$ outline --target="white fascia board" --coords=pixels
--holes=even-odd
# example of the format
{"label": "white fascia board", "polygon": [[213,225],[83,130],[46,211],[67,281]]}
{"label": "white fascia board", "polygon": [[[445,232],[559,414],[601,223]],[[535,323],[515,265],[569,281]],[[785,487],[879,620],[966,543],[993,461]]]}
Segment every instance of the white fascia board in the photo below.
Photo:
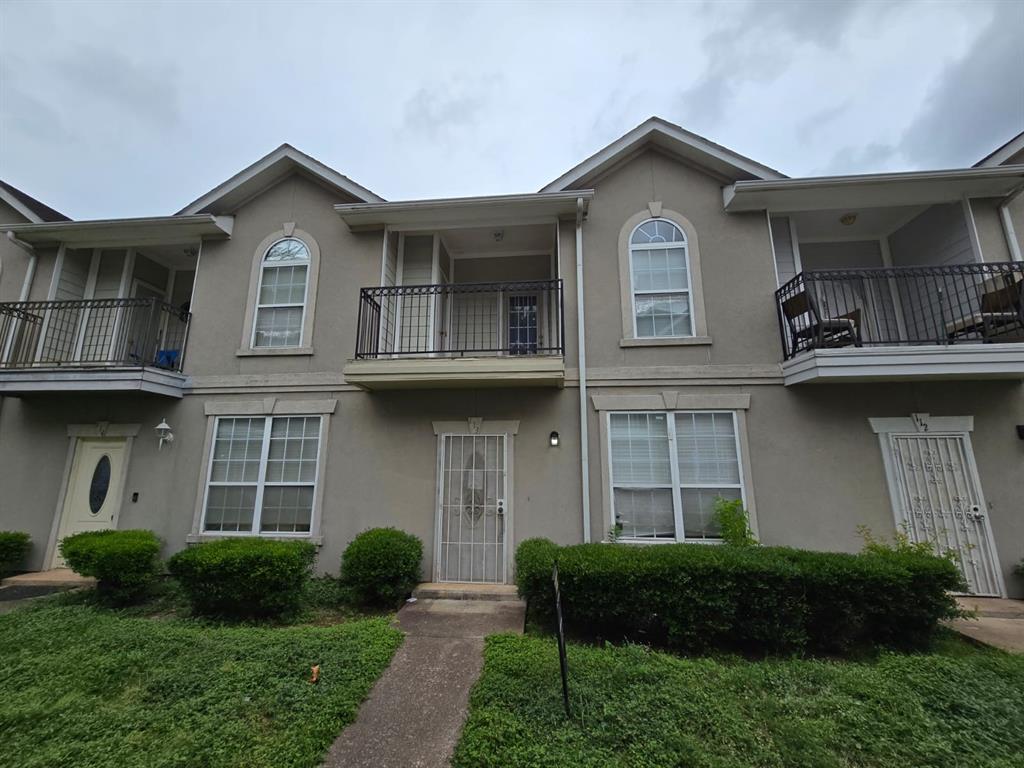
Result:
{"label": "white fascia board", "polygon": [[1024,150],[1024,131],[1016,136],[974,165],[975,168],[999,166],[1011,157]]}
{"label": "white fascia board", "polygon": [[40,223],[44,220],[25,205],[15,196],[0,186],[0,200],[6,203],[32,223]]}
{"label": "white fascia board", "polygon": [[[234,192],[248,185],[260,186],[260,176],[266,175],[268,185],[282,176],[283,172],[275,172],[275,167],[286,163],[289,167],[300,168],[329,185],[361,200],[376,202],[382,202],[383,198],[319,161],[287,144],[285,144],[241,171],[180,210],[176,215],[187,215],[200,212]],[[252,194],[244,194],[245,199]],[[277,169],[285,172],[289,169]]]}
{"label": "white fascia board", "polygon": [[970,344],[942,346],[872,347],[815,350],[803,353],[781,364],[785,386],[803,383],[831,383],[881,381],[985,379],[1024,379],[1024,344],[1014,343]]}
{"label": "white fascia board", "polygon": [[174,216],[74,221],[48,222],[32,224],[0,225],[0,229],[11,232],[19,239],[33,244],[60,242],[72,245],[115,245],[174,244],[194,241],[204,238],[229,238],[233,228],[233,217],[199,214],[187,216]]}
{"label": "white fascia board", "polygon": [[785,179],[785,175],[769,167],[745,157],[707,139],[657,117],[652,117],[542,188],[541,192],[561,191],[606,169],[644,143],[649,142],[699,163],[703,160],[712,168],[722,173],[745,175],[760,179]]}
{"label": "white fascia board", "polygon": [[723,206],[729,213],[770,209],[773,213],[863,207],[883,207],[942,203],[977,197],[1001,197],[1011,193],[1024,182],[1024,165],[1009,165],[988,168],[803,178],[768,181],[739,181],[723,189]]}
{"label": "white fascia board", "polygon": [[187,376],[149,367],[121,369],[49,369],[13,369],[0,371],[0,394],[22,394],[52,392],[128,392],[135,391],[180,398],[191,388],[191,380]]}
{"label": "white fascia board", "polygon": [[582,198],[586,209],[594,194],[593,189],[563,192],[438,199],[335,205],[334,209],[352,230],[379,228],[385,225],[436,227],[477,224],[481,226],[563,216],[576,216],[576,200]]}

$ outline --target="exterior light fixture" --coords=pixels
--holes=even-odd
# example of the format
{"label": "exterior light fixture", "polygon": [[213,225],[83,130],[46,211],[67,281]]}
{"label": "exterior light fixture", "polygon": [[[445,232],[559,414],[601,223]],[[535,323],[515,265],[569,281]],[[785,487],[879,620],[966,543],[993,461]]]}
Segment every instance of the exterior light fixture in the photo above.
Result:
{"label": "exterior light fixture", "polygon": [[858,214],[854,212],[842,214],[839,219],[840,223],[846,226],[852,225],[857,221]]}
{"label": "exterior light fixture", "polygon": [[560,443],[560,437],[558,431],[552,431],[549,436],[549,442],[551,447],[558,447]]}
{"label": "exterior light fixture", "polygon": [[168,443],[173,442],[174,436],[171,428],[164,418],[154,429],[155,433],[159,440],[159,449],[162,449],[165,442]]}

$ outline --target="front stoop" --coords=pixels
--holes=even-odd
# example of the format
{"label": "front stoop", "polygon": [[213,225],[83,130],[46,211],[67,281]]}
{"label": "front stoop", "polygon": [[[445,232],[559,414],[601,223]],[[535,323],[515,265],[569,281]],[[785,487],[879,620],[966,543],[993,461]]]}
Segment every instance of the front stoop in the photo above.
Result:
{"label": "front stoop", "polygon": [[520,600],[515,586],[503,584],[451,583],[421,583],[413,591],[413,597],[417,599],[474,600],[508,602]]}
{"label": "front stoop", "polygon": [[961,608],[975,613],[974,618],[961,618],[946,622],[948,626],[960,633],[976,641],[1013,653],[1024,653],[1024,601],[1011,599],[961,597],[956,599]]}
{"label": "front stoop", "polygon": [[68,568],[59,568],[44,571],[28,572],[6,578],[0,582],[3,586],[50,586],[71,588],[84,587],[90,587],[96,585],[96,579],[81,576]]}

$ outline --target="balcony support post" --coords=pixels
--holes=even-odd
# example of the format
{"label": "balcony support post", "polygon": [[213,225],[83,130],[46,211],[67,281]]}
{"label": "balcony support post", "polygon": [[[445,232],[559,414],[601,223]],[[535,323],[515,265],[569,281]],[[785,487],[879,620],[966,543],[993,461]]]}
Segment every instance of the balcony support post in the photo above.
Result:
{"label": "balcony support post", "polygon": [[580,428],[581,478],[582,521],[583,543],[591,542],[589,458],[587,391],[586,348],[584,309],[583,244],[584,199],[580,196],[577,200],[575,241],[576,268],[578,349]]}

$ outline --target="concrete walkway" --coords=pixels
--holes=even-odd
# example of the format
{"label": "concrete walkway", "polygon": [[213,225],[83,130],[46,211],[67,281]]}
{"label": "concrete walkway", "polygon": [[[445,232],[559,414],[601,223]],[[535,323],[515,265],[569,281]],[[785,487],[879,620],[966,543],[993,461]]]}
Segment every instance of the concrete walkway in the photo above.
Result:
{"label": "concrete walkway", "polygon": [[59,569],[50,571],[26,573],[0,580],[0,614],[6,613],[15,609],[26,601],[52,594],[93,585],[95,580],[79,576],[68,569]]}
{"label": "concrete walkway", "polygon": [[324,768],[443,768],[447,766],[465,720],[470,690],[481,672],[483,638],[493,633],[522,631],[525,607],[521,602],[472,600],[424,599],[407,605],[398,613],[397,624],[408,636],[362,706],[356,720],[337,739],[325,759]]}
{"label": "concrete walkway", "polygon": [[949,626],[964,635],[975,640],[1012,653],[1024,653],[1024,600],[962,597],[957,599],[960,607],[975,612],[977,618],[967,619],[957,619],[949,622]]}

